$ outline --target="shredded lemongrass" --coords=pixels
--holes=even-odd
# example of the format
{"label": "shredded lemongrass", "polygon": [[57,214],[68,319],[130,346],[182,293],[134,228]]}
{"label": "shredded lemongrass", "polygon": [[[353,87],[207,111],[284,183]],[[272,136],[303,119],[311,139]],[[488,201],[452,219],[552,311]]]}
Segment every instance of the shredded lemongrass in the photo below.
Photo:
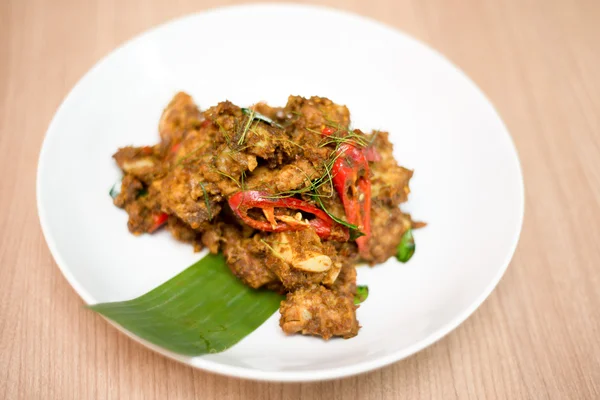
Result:
{"label": "shredded lemongrass", "polygon": [[193,155],[199,151],[207,147],[208,143],[203,143],[203,144],[199,146],[178,160],[175,166],[178,166],[188,159]]}
{"label": "shredded lemongrass", "polygon": [[240,181],[241,179],[241,185],[240,185],[242,190],[246,190],[245,180],[246,178],[246,171],[242,171]]}
{"label": "shredded lemongrass", "polygon": [[283,261],[287,262],[283,256],[267,243],[264,239],[260,239],[260,240],[273,254],[275,256]]}
{"label": "shredded lemongrass", "polygon": [[209,220],[212,220],[213,216],[212,215],[212,210],[209,199],[208,194],[202,182],[199,183],[201,184],[199,184],[203,192],[205,203],[208,212],[209,218]]}
{"label": "shredded lemongrass", "polygon": [[214,171],[221,175],[222,175],[228,178],[234,182],[237,186],[241,188],[240,182],[235,179],[231,176],[215,168]]}
{"label": "shredded lemongrass", "polygon": [[255,114],[254,110],[251,110],[251,112],[249,116],[242,132],[238,141],[238,145],[240,145],[240,146],[244,143],[245,137],[254,119]]}
{"label": "shredded lemongrass", "polygon": [[283,127],[274,121],[270,118],[254,110],[255,109],[242,108],[241,110],[243,114],[250,115],[252,119],[259,120],[265,122],[270,125],[275,126],[281,129],[283,129]]}

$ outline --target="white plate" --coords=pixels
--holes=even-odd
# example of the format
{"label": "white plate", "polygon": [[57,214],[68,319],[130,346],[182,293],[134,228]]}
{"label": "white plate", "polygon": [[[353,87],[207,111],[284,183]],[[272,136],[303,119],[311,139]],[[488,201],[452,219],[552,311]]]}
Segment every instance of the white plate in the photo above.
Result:
{"label": "white plate", "polygon": [[65,277],[86,303],[124,300],[138,296],[175,275],[201,257],[188,246],[175,242],[166,232],[134,238],[126,229],[127,214],[113,206],[107,191],[120,174],[110,156],[120,146],[149,144],[158,141],[157,122],[162,109],[177,90],[187,90],[204,109],[225,99],[244,106],[263,99],[274,105],[284,105],[289,94],[324,96],[349,107],[355,128],[388,130],[395,145],[395,155],[402,165],[415,169],[408,209],[416,219],[429,222],[428,227],[416,232],[417,253],[407,265],[391,260],[374,268],[359,268],[358,283],[370,285],[370,296],[357,312],[362,328],[355,339],[323,341],[313,337],[285,337],[278,325],[278,313],[236,346],[222,353],[192,358],[178,356],[150,345],[156,351],[196,367],[231,376],[265,380],[302,381],[336,378],[371,370],[401,359],[435,342],[465,320],[488,296],[502,276],[515,250],[521,228],[524,204],[523,185],[518,157],[508,132],[490,102],[466,76],[436,52],[396,30],[358,16],[329,9],[295,5],[254,5],[219,9],[179,19],[144,33],[111,53],[85,75],[64,100],[49,127],[39,160],[37,191],[40,220],[48,245]]}

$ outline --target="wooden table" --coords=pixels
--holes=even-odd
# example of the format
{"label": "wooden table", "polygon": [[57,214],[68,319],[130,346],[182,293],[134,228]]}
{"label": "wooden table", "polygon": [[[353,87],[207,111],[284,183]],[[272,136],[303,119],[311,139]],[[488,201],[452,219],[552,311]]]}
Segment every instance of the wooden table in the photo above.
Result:
{"label": "wooden table", "polygon": [[35,202],[35,182],[38,153],[48,123],[65,94],[96,61],[120,43],[158,23],[189,13],[238,1],[200,0],[96,0],[84,1],[0,0],[0,171],[0,285],[0,398],[54,399],[139,398],[273,399],[494,398],[519,399],[600,399],[600,2],[596,0],[511,0],[422,1],[418,0],[327,0],[325,4],[363,14],[399,28],[438,49],[470,75],[495,104],[513,136],[521,158],[526,184],[526,211],[524,227],[516,255],[500,285],[476,313],[445,339],[409,359],[361,376],[321,383],[301,384],[258,383],[218,376],[184,366],[154,353],[125,337],[95,314],[82,308],[82,302],[57,269],[40,231]]}

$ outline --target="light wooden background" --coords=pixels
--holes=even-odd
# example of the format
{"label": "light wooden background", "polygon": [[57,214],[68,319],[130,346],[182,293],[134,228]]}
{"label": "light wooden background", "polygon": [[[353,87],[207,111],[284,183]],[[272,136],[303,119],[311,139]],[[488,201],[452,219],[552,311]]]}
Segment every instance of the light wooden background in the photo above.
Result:
{"label": "light wooden background", "polygon": [[139,398],[176,399],[196,398],[217,399],[414,399],[493,398],[516,399],[600,399],[600,0],[497,0],[427,1],[415,0],[329,0],[322,3],[360,13],[397,27],[437,48],[475,80],[495,104],[513,136],[522,160],[526,186],[526,214],[521,240],[512,263],[496,291],[470,319],[442,341],[408,359],[372,373],[337,381],[307,384],[274,384],[237,380],[195,370],[155,354],[126,338],[96,315],[83,309],[81,300],[64,280],[50,255],[40,231],[35,203],[35,173],[39,149],[48,123],[65,94],[98,59],[124,41],[158,23],[189,13],[238,1],[198,0],[92,0],[88,1],[48,0],[0,0],[0,235],[0,398],[53,399]]}

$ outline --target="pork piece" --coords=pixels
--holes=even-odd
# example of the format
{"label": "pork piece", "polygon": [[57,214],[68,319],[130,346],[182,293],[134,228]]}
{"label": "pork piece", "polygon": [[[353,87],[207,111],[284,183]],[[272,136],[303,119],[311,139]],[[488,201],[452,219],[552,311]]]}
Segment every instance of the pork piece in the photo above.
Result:
{"label": "pork piece", "polygon": [[298,288],[322,283],[333,284],[341,270],[343,264],[338,260],[333,244],[327,242],[323,243],[311,227],[300,231],[274,233],[266,235],[263,241],[269,249],[269,253],[265,260],[266,267],[274,273],[287,290],[294,290]]}
{"label": "pork piece", "polygon": [[357,259],[357,251],[355,243],[335,243],[337,249],[333,249],[336,259],[341,265],[341,270],[333,283],[329,285],[314,285],[310,287],[301,288],[293,292],[287,294],[286,300],[281,302],[280,313],[280,325],[284,331],[289,334],[298,333],[321,336],[325,339],[335,336],[341,336],[345,338],[353,337],[358,333],[359,327],[355,312],[358,307],[354,305],[354,297],[356,293],[356,271],[354,265]]}
{"label": "pork piece", "polygon": [[341,269],[336,280],[331,284],[326,286],[342,293],[354,296],[356,292],[356,273],[355,266],[359,259],[358,249],[355,242],[341,242],[329,241],[327,243],[332,245],[335,256],[332,257],[341,264]]}
{"label": "pork piece", "polygon": [[174,214],[193,229],[198,230],[204,224],[208,222],[221,211],[221,205],[214,196],[208,196],[209,185],[203,182],[203,177],[200,166],[195,164],[179,166],[170,172],[161,182],[161,201],[163,210],[170,214]]}
{"label": "pork piece", "polygon": [[241,230],[232,225],[222,225],[222,249],[229,267],[233,274],[247,285],[253,288],[257,288],[275,282],[278,278],[265,266],[268,253],[260,235],[255,235],[249,238],[244,238]]}
{"label": "pork piece", "polygon": [[310,185],[311,181],[321,176],[324,172],[324,168],[323,164],[315,166],[306,159],[300,158],[280,168],[270,169],[264,166],[258,167],[245,181],[248,190],[263,190],[272,193],[280,193],[307,187]]}
{"label": "pork piece", "polygon": [[356,284],[356,277],[357,277],[355,265],[355,261],[351,261],[349,262],[345,262],[342,264],[342,268],[337,278],[333,284],[328,287],[339,295],[348,296],[354,299],[355,294],[357,289]]}
{"label": "pork piece", "polygon": [[206,170],[204,174],[208,182],[212,182],[219,188],[219,193],[224,197],[228,197],[241,189],[246,172],[251,172],[256,168],[257,164],[256,156],[247,153],[233,150],[224,144],[216,150],[216,154],[212,161],[212,166],[204,166]]}
{"label": "pork piece", "polygon": [[217,136],[211,126],[205,126],[198,129],[190,130],[182,141],[177,145],[171,148],[170,153],[174,155],[172,161],[173,167],[178,165],[195,163],[202,156],[220,144],[215,136]]}
{"label": "pork piece", "polygon": [[391,206],[397,206],[401,203],[406,201],[410,192],[409,186],[409,182],[414,172],[398,165],[393,156],[393,145],[388,138],[388,133],[384,132],[374,132],[374,141],[373,145],[381,157],[380,161],[370,163],[371,177],[371,189],[372,199],[382,202]]}
{"label": "pork piece", "polygon": [[160,194],[155,185],[147,187],[136,177],[130,174],[126,174],[122,180],[120,193],[114,200],[114,204],[118,207],[125,209],[129,216],[128,223],[128,228],[131,233],[135,235],[153,231],[155,227],[155,216],[161,214],[161,208],[159,200]]}
{"label": "pork piece", "polygon": [[239,153],[230,155],[219,152],[215,155],[208,153],[201,155],[192,163],[184,163],[173,168],[163,179],[161,188],[163,209],[167,212],[175,214],[194,229],[198,229],[202,224],[211,220],[221,211],[224,198],[240,190],[241,174],[247,170],[250,163],[245,155]]}
{"label": "pork piece", "polygon": [[[283,129],[258,120],[254,120],[250,124],[242,143],[245,152],[252,154],[267,161],[269,166],[275,167],[284,163],[284,159],[294,158],[299,152],[298,146],[294,144]],[[245,128],[241,130],[243,132]]]}
{"label": "pork piece", "polygon": [[263,102],[260,102],[251,107],[259,113],[269,118],[277,123],[281,125],[285,125],[289,119],[283,107],[272,107],[267,104]]}
{"label": "pork piece", "polygon": [[163,174],[162,156],[159,146],[149,147],[151,146],[137,147],[128,146],[119,149],[113,156],[117,164],[124,174],[128,174],[133,176],[148,185],[155,179]]}
{"label": "pork piece", "polygon": [[218,129],[220,134],[225,140],[231,150],[248,154],[266,160],[271,167],[275,167],[283,162],[284,156],[292,157],[298,152],[293,150],[295,146],[282,128],[265,122],[253,116],[250,108],[245,111],[227,101],[210,108],[205,113],[205,117],[213,123]]}
{"label": "pork piece", "polygon": [[345,105],[338,105],[326,98],[314,96],[308,99],[298,96],[289,96],[285,111],[298,117],[295,121],[295,124],[303,128],[308,128],[315,129],[319,131],[326,126],[331,126],[345,128],[349,126],[350,122],[350,116],[349,111]]}
{"label": "pork piece", "polygon": [[207,248],[210,253],[214,254],[218,254],[221,247],[221,243],[223,240],[223,223],[213,223],[202,233],[201,240],[202,244]]}
{"label": "pork piece", "polygon": [[328,99],[314,96],[308,99],[297,96],[289,96],[287,105],[284,109],[286,116],[290,116],[288,124],[289,128],[286,130],[291,140],[299,146],[299,153],[306,159],[315,164],[324,163],[331,154],[332,148],[321,146],[324,139],[322,133],[322,129],[326,127],[331,127],[335,130],[347,128],[350,122],[349,110],[344,106],[338,105],[332,102]]}
{"label": "pork piece", "polygon": [[162,181],[161,186],[163,208],[166,212],[175,214],[194,229],[198,229],[202,224],[211,220],[220,212],[222,198],[239,190],[239,182],[242,172],[254,167],[256,163],[255,157],[238,152],[230,151],[220,137],[216,126],[208,125],[189,133],[179,147],[171,168]]}
{"label": "pork piece", "polygon": [[383,203],[375,202],[371,209],[371,237],[368,242],[368,252],[363,255],[363,259],[373,265],[383,262],[396,254],[397,247],[404,233],[411,227],[412,223],[409,215],[404,213],[397,207],[392,207]]}
{"label": "pork piece", "polygon": [[319,285],[307,288],[303,288],[287,294],[286,300],[281,302],[280,313],[280,325],[283,331],[288,334],[301,333],[305,335],[315,335],[320,336],[327,340],[334,336],[340,336],[346,338],[350,338],[357,335],[359,326],[356,316],[357,306],[354,305],[353,296],[343,294],[334,290]]}
{"label": "pork piece", "polygon": [[204,117],[195,104],[190,95],[179,91],[173,98],[164,110],[159,121],[159,132],[162,143],[171,144],[171,146],[182,141],[188,131],[199,127],[203,121]]}
{"label": "pork piece", "polygon": [[[175,216],[169,216],[167,223],[167,228],[175,239],[179,240],[179,241],[192,244],[195,252],[199,252],[203,249],[202,234],[200,231],[192,229],[191,227],[181,220]],[[208,229],[208,226],[202,228]]]}
{"label": "pork piece", "polygon": [[[272,158],[274,163],[279,158],[274,156],[276,150],[282,150],[277,137],[285,136],[283,130],[253,119],[242,112],[240,108],[228,102],[223,102],[205,111],[205,117],[210,123],[190,132],[182,142],[177,151],[177,156],[173,166],[163,180],[162,186],[163,198],[163,207],[167,212],[175,214],[194,229],[198,229],[201,224],[211,220],[220,210],[222,201],[245,186],[245,181],[258,165],[257,157]],[[280,129],[276,133],[273,129]]]}

